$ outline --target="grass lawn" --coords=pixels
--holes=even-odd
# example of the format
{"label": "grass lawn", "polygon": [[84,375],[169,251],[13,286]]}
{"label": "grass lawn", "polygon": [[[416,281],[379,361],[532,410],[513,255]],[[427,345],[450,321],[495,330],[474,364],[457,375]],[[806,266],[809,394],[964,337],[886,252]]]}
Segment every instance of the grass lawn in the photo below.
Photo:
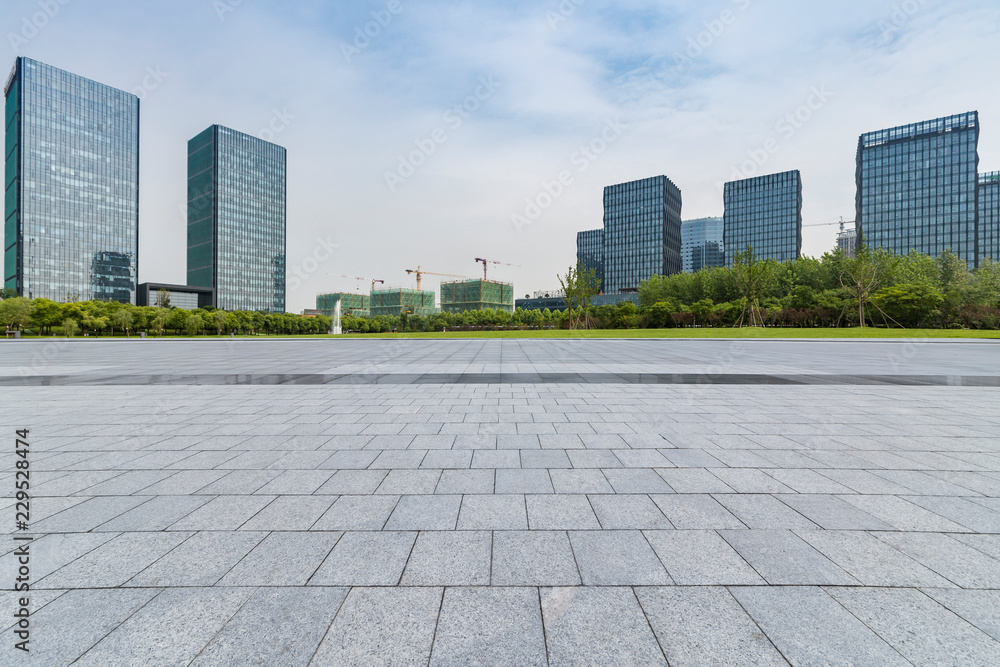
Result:
{"label": "grass lawn", "polygon": [[869,328],[710,328],[603,330],[566,330],[424,333],[370,334],[345,334],[338,338],[409,338],[418,339],[465,338],[479,339],[487,338],[560,339],[588,338],[643,339],[655,338],[676,339],[744,338],[753,339],[835,338],[848,339],[855,338],[878,339],[910,338],[947,339],[991,339],[1000,340],[1000,331],[996,330],[897,329]]}
{"label": "grass lawn", "polygon": [[[325,338],[354,339],[515,339],[710,339],[714,338],[767,339],[987,339],[1000,340],[1000,330],[903,329],[865,328],[748,328],[700,328],[609,330],[578,330],[492,331],[434,333],[407,332],[403,333],[324,335],[282,336],[238,336],[238,338],[255,340]],[[76,336],[77,340],[109,340],[110,336]],[[192,337],[202,339],[221,339],[213,335]],[[187,336],[163,336],[170,339],[192,339]],[[115,335],[114,340],[125,340],[125,335]],[[50,338],[27,335],[25,339]],[[141,340],[134,333],[130,339]]]}

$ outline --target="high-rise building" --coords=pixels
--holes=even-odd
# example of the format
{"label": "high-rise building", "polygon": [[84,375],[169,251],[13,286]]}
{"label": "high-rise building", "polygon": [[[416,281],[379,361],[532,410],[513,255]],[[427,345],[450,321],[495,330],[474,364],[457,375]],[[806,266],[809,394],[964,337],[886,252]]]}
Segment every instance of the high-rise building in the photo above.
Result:
{"label": "high-rise building", "polygon": [[711,217],[682,222],[682,253],[683,271],[688,273],[695,272],[703,268],[725,267],[724,232],[724,219],[719,217]]}
{"label": "high-rise building", "polygon": [[856,256],[857,250],[857,228],[845,229],[841,224],[842,229],[837,236],[837,248],[842,251],[847,255],[851,257]]}
{"label": "high-rise building", "polygon": [[582,264],[586,269],[595,271],[596,277],[603,289],[604,279],[604,229],[596,229],[577,233],[577,255],[578,263]]}
{"label": "high-rise building", "polygon": [[654,275],[669,275],[681,272],[681,213],[682,201],[680,189],[664,175],[606,187],[604,191],[604,217],[603,240],[604,244],[603,293],[608,294],[636,291],[642,282]]}
{"label": "high-rise building", "polygon": [[189,285],[215,288],[216,307],[227,310],[285,312],[286,192],[286,151],[283,147],[219,125],[213,125],[188,142],[188,236],[187,281]]}
{"label": "high-rise building", "polygon": [[135,304],[138,272],[139,101],[136,96],[28,58],[18,57],[5,87],[5,181],[4,284],[27,298],[47,298],[55,301],[110,300]]}
{"label": "high-rise building", "polygon": [[736,253],[745,252],[750,246],[758,260],[769,259],[784,261],[796,259],[800,256],[802,240],[802,187],[800,171],[796,170],[725,183],[724,188],[725,212],[724,216],[725,256],[726,265],[732,267]]}
{"label": "high-rise building", "polygon": [[991,259],[995,262],[1000,262],[1000,172],[990,172],[979,176],[978,200],[978,260],[980,264],[986,259]]}
{"label": "high-rise building", "polygon": [[870,248],[884,248],[899,254],[906,254],[913,250],[935,257],[949,248],[974,267],[977,260],[977,224],[978,142],[980,131],[978,112],[969,112],[948,117],[863,134],[859,140],[857,159],[856,225],[862,242]]}

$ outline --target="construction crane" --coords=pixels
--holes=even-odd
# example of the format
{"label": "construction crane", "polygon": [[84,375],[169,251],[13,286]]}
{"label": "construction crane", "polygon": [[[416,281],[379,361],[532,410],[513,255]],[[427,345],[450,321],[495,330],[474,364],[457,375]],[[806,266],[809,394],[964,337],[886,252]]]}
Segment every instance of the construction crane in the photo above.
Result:
{"label": "construction crane", "polygon": [[407,269],[405,273],[412,274],[416,274],[416,281],[417,291],[421,291],[421,280],[423,275],[431,275],[448,277],[463,278],[464,276],[426,271],[422,270],[420,266],[418,265],[417,269]]}
{"label": "construction crane", "polygon": [[520,266],[494,260],[490,260],[482,258],[475,258],[475,261],[483,264],[484,280],[487,280],[487,269],[489,264],[509,266],[514,267]]}
{"label": "construction crane", "polygon": [[370,281],[371,285],[371,291],[374,291],[376,282],[384,285],[385,281],[378,279],[371,279],[362,277],[352,276],[341,274],[327,273],[327,275],[332,275],[351,279],[359,281],[364,282]]}
{"label": "construction crane", "polygon": [[850,224],[852,225],[856,223],[853,221],[844,221],[842,217],[838,222],[834,222],[814,223],[801,225],[804,227],[815,227],[822,226],[841,225],[841,231],[843,231],[845,225]]}

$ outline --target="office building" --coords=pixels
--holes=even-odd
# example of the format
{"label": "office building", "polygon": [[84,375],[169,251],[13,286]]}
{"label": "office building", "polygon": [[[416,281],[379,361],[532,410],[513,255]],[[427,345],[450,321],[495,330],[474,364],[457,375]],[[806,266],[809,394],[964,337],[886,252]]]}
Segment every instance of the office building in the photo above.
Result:
{"label": "office building", "polygon": [[935,257],[949,248],[974,267],[977,259],[977,230],[978,142],[980,131],[978,112],[970,112],[864,134],[859,139],[857,155],[856,225],[863,243],[870,248],[883,248],[902,255],[914,250]]}
{"label": "office building", "polygon": [[995,262],[1000,262],[1000,172],[990,172],[979,176],[978,200],[978,266],[985,260],[989,259]]}
{"label": "office building", "polygon": [[724,219],[719,217],[711,217],[692,220],[683,222],[681,230],[682,236],[682,247],[681,245],[683,271],[688,273],[695,272],[704,268],[725,267],[724,234]]}
{"label": "office building", "polygon": [[18,57],[5,87],[5,178],[4,285],[29,298],[46,298],[54,301],[109,300],[135,304],[138,269],[139,101],[136,96],[28,58]]}
{"label": "office building", "polygon": [[726,266],[731,267],[736,254],[752,248],[758,260],[770,259],[780,261],[795,260],[800,256],[802,240],[802,188],[800,172],[796,170],[726,183],[724,187],[724,246]]}
{"label": "office building", "polygon": [[604,191],[604,218],[603,239],[604,251],[603,270],[604,278],[602,291],[606,294],[637,291],[641,282],[655,275],[669,275],[681,272],[681,190],[663,175],[607,187]]}
{"label": "office building", "polygon": [[189,285],[215,288],[216,307],[221,309],[283,313],[285,309],[286,194],[286,152],[283,147],[219,125],[213,125],[188,142],[188,232],[187,281]]}
{"label": "office building", "polygon": [[578,265],[582,265],[585,269],[594,271],[596,277],[603,289],[604,279],[604,229],[596,229],[577,233],[577,255]]}
{"label": "office building", "polygon": [[[137,291],[136,306],[154,306],[178,308],[189,310],[211,306],[214,300],[214,292],[211,288],[197,287],[170,284],[146,282],[139,285]],[[166,299],[166,303],[162,303],[161,299]]]}

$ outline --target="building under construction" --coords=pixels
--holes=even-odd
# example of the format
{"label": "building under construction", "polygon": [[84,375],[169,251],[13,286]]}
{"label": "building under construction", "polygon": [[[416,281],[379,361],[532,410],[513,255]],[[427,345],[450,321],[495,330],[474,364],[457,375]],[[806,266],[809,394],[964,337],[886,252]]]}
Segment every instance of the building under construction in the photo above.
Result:
{"label": "building under construction", "polygon": [[405,314],[425,316],[434,314],[438,311],[435,306],[435,293],[431,291],[426,291],[403,288],[393,288],[371,292],[371,306],[370,311],[372,316],[386,315],[391,316],[398,316]]}
{"label": "building under construction", "polygon": [[514,286],[508,283],[476,279],[441,283],[441,309],[445,312],[458,313],[468,311],[491,309],[513,312],[514,308]]}
{"label": "building under construction", "polygon": [[366,317],[370,315],[371,296],[357,293],[330,293],[316,296],[316,310],[320,311],[325,315],[332,318],[338,300],[341,305],[341,315],[350,315],[358,317]]}

